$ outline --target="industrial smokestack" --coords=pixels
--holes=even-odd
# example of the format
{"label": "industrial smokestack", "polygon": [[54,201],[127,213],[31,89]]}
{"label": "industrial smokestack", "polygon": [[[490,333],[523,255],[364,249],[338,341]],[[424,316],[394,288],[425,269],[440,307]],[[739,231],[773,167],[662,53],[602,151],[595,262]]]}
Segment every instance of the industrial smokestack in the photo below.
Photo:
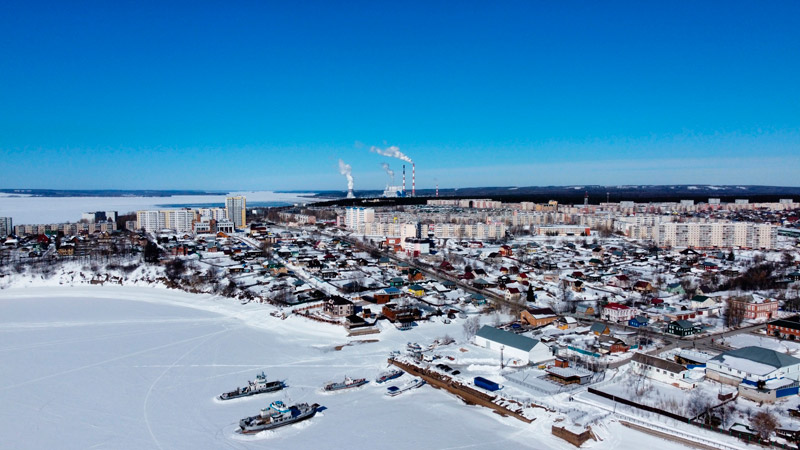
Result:
{"label": "industrial smokestack", "polygon": [[339,168],[340,174],[346,176],[348,185],[348,191],[347,198],[354,198],[353,187],[354,189],[354,181],[352,175],[352,167],[348,164],[347,164],[341,159],[339,159]]}
{"label": "industrial smokestack", "polygon": [[438,199],[439,196],[439,193],[438,182],[436,185],[436,191],[435,195]]}
{"label": "industrial smokestack", "polygon": [[406,190],[406,177],[405,164],[403,164],[403,190],[404,194]]}
{"label": "industrial smokestack", "polygon": [[415,163],[412,163],[412,197],[416,196],[415,195]]}

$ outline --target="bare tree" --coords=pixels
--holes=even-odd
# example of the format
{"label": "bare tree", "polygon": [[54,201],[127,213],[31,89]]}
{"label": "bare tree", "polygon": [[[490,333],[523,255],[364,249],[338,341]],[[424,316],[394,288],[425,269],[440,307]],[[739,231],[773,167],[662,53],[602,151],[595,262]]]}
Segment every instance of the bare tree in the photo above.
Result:
{"label": "bare tree", "polygon": [[725,327],[732,328],[738,327],[743,322],[745,315],[745,299],[742,297],[730,297],[726,299],[726,304],[722,313],[723,323]]}
{"label": "bare tree", "polygon": [[758,434],[761,439],[768,440],[777,427],[778,423],[776,418],[768,411],[760,411],[754,415],[750,421],[751,426]]}
{"label": "bare tree", "polygon": [[463,329],[465,340],[470,340],[476,334],[480,327],[480,325],[478,317],[473,317],[466,320],[463,325]]}

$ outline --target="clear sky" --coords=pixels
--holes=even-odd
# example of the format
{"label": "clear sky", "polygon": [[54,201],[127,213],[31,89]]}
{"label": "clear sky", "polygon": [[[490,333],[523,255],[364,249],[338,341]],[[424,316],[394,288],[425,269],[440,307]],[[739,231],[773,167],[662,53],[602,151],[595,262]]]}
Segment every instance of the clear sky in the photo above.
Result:
{"label": "clear sky", "polygon": [[417,187],[599,184],[753,184],[800,186],[800,1],[640,2],[548,1],[300,2],[7,1],[0,3],[0,188],[237,189],[345,189],[346,181],[337,168],[339,157],[352,166],[356,189],[381,189],[388,179],[379,164],[387,161],[398,174],[401,162],[368,152],[371,146],[396,146],[417,162]]}

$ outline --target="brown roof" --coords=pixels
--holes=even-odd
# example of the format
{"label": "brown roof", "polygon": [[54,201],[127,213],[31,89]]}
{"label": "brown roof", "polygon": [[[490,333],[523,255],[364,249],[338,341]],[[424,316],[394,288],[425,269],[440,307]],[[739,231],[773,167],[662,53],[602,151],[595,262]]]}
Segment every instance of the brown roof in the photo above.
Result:
{"label": "brown roof", "polygon": [[641,364],[650,366],[669,371],[675,373],[679,373],[685,370],[685,367],[677,363],[667,360],[662,359],[642,353],[635,353],[632,359],[633,362],[637,362]]}

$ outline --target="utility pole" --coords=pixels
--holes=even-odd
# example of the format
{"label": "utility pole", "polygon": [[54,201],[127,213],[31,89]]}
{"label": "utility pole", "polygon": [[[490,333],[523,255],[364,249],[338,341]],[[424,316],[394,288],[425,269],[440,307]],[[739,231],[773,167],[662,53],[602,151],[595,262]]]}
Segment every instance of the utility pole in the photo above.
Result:
{"label": "utility pole", "polygon": [[501,350],[500,361],[501,370],[504,369],[504,346],[501,346]]}

